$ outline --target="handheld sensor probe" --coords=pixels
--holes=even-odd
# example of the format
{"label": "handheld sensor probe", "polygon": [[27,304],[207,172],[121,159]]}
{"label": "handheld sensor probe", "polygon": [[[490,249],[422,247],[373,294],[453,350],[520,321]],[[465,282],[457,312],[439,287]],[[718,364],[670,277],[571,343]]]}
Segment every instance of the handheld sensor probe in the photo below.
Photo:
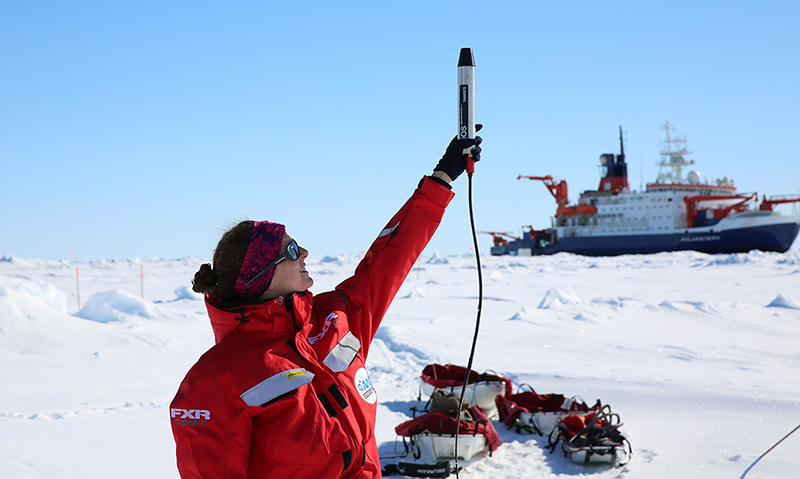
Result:
{"label": "handheld sensor probe", "polygon": [[[459,124],[458,139],[470,139],[475,138],[476,133],[475,120],[475,65],[472,48],[461,48],[458,64],[458,116]],[[464,150],[464,153],[467,157],[467,165],[466,170],[468,174],[474,173],[474,162],[472,158],[471,152],[474,146]]]}
{"label": "handheld sensor probe", "polygon": [[[471,48],[461,48],[458,65],[458,88],[459,98],[458,103],[459,139],[474,139],[476,134],[475,111],[475,90],[474,85],[475,63]],[[458,454],[458,441],[460,421],[465,391],[472,365],[479,332],[483,295],[483,285],[479,251],[474,219],[472,200],[472,178],[474,171],[474,162],[471,154],[475,146],[464,149],[463,153],[466,157],[466,170],[468,178],[469,190],[468,194],[469,214],[477,265],[478,283],[479,292],[478,296],[477,315],[471,348],[461,392],[456,420],[456,433],[454,439],[455,462],[454,466],[456,479],[459,477]]]}

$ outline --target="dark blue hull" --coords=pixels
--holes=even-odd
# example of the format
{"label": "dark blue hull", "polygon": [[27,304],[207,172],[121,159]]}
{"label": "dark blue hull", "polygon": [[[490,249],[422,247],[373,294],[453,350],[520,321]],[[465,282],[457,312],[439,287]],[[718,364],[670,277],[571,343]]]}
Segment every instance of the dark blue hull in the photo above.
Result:
{"label": "dark blue hull", "polygon": [[690,250],[707,253],[740,253],[756,250],[776,252],[784,252],[789,249],[797,236],[800,229],[799,223],[785,223],[715,232],[682,233],[651,235],[638,235],[571,237],[561,238],[552,243],[526,239],[510,242],[508,246],[496,246],[491,249],[492,255],[517,254],[520,248],[530,248],[532,255],[551,254],[562,252],[591,256],[612,256],[626,254],[648,254],[664,252]]}

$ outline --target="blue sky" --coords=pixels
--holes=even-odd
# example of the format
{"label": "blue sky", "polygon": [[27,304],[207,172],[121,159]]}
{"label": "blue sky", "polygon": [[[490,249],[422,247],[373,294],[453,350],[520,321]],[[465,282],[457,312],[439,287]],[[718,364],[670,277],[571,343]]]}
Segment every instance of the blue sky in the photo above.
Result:
{"label": "blue sky", "polygon": [[[515,180],[518,175],[551,175],[568,180],[571,198],[598,185],[598,155],[618,151],[618,126],[624,127],[631,186],[655,179],[665,118],[686,138],[698,170],[709,179],[730,175],[741,192],[800,194],[800,2],[533,2],[291,2],[235,1],[48,2],[6,0],[0,4],[0,89],[0,164],[4,176],[0,190],[0,255],[60,260],[72,252],[80,260],[131,257],[209,257],[221,233],[241,218],[277,220],[315,256],[363,252],[424,175],[430,172],[456,130],[456,65],[460,47],[473,47],[476,63],[476,117],[483,123],[484,155],[473,180],[476,222],[479,229],[517,233],[522,225],[547,226],[556,205],[541,183]],[[471,250],[465,177],[454,184],[457,195],[426,253],[459,254]],[[481,250],[488,253],[491,237],[481,235]]]}

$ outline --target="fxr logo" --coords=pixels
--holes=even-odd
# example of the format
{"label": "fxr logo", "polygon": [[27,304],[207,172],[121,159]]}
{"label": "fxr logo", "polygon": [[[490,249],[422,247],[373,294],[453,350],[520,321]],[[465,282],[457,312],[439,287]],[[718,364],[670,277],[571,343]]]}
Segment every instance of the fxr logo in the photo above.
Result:
{"label": "fxr logo", "polygon": [[197,420],[201,419],[210,420],[210,411],[206,410],[185,409],[177,408],[171,408],[171,418],[188,419],[192,419]]}

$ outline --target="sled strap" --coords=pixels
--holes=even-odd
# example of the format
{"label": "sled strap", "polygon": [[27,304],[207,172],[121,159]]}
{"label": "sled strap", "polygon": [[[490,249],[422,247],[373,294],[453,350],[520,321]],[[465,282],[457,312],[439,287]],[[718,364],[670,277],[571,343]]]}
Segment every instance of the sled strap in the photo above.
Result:
{"label": "sled strap", "polygon": [[548,443],[546,448],[549,449],[551,454],[554,452],[557,445],[562,436],[562,430],[561,432],[562,425],[559,423],[551,432],[548,437]]}

